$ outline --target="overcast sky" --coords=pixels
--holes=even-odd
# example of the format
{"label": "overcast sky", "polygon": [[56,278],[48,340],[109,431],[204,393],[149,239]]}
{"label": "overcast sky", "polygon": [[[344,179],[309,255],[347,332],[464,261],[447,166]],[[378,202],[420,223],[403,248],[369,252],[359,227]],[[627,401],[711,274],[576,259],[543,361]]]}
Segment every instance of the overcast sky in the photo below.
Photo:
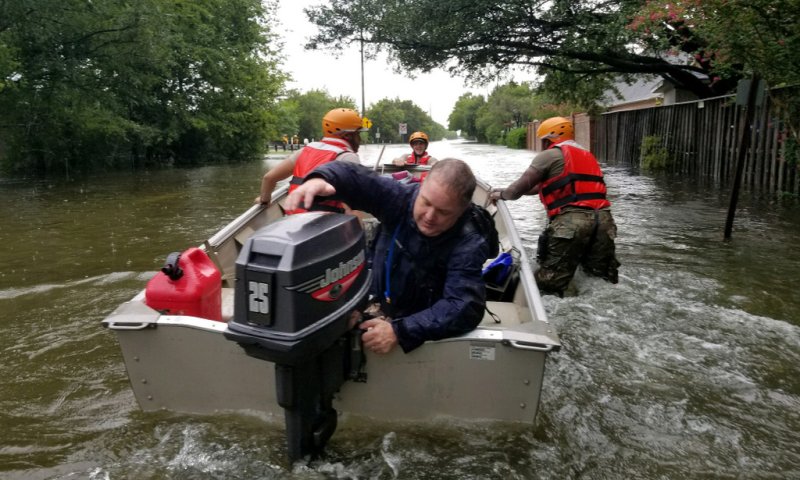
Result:
{"label": "overcast sky", "polygon": [[[308,6],[326,3],[322,0],[279,0],[279,10],[278,33],[283,37],[285,66],[294,79],[288,86],[304,92],[314,89],[326,90],[333,96],[343,95],[353,98],[360,111],[362,102],[360,53],[355,45],[336,59],[331,52],[307,51],[302,48],[307,41],[316,31],[316,27],[308,21],[302,9]],[[459,96],[468,92],[487,96],[493,86],[479,87],[467,86],[462,78],[452,78],[448,73],[440,70],[426,74],[417,74],[415,79],[394,73],[385,58],[374,60],[365,60],[365,101],[367,109],[374,103],[384,98],[410,100],[427,112],[437,122],[447,128],[447,120]]]}

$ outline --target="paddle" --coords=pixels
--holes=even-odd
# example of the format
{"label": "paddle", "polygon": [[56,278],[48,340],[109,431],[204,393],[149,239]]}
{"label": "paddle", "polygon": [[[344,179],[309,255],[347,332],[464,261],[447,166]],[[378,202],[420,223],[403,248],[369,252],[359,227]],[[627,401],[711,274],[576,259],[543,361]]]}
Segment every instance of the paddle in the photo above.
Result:
{"label": "paddle", "polygon": [[384,144],[378,157],[373,168],[374,171],[377,171],[378,166],[380,165],[380,161],[384,152],[385,148],[385,144]]}

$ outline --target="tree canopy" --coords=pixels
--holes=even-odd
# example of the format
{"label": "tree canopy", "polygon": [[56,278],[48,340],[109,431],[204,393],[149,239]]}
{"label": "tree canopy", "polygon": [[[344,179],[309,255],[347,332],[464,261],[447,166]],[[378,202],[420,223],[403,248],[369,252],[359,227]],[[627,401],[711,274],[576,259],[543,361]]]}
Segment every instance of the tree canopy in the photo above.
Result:
{"label": "tree canopy", "polygon": [[283,124],[282,134],[290,135],[297,134],[300,139],[318,140],[323,137],[322,126],[322,119],[327,112],[335,108],[345,108],[356,109],[355,100],[349,97],[334,97],[324,90],[313,89],[307,92],[302,93],[296,90],[290,91],[285,100],[281,101],[281,105],[290,113],[290,119]]}
{"label": "tree canopy", "polygon": [[[302,93],[296,90],[289,91],[285,98],[280,101],[278,108],[282,115],[280,131],[282,135],[292,136],[297,135],[300,139],[319,140],[322,136],[321,120],[328,111],[335,108],[349,108],[358,111],[354,100],[349,97],[333,97],[326,90],[313,89]],[[362,134],[368,142],[399,143],[404,141],[398,127],[399,123],[406,123],[409,134],[415,131],[425,131],[432,140],[444,138],[447,132],[424,111],[411,101],[385,98],[369,106],[365,116],[373,123],[369,131]],[[376,134],[380,132],[380,139]]]}
{"label": "tree canopy", "polygon": [[268,20],[270,4],[255,0],[202,0],[165,2],[157,0],[139,0],[135,2],[88,2],[84,0],[0,0],[0,149],[5,170],[48,173],[129,165],[196,164],[252,158],[265,149],[267,140],[277,135],[280,118],[274,102],[284,83],[284,75],[278,70]]}
{"label": "tree canopy", "polygon": [[484,105],[486,101],[482,95],[476,95],[471,93],[467,93],[460,96],[456,102],[452,111],[448,119],[450,130],[460,130],[462,136],[485,141],[485,137],[479,130],[476,124],[479,110]]}
{"label": "tree canopy", "polygon": [[[305,10],[319,30],[307,47],[340,49],[343,44],[362,40],[375,51],[385,49],[400,68],[428,71],[434,68],[442,68],[480,83],[506,72],[512,66],[529,67],[548,77],[543,86],[559,98],[588,106],[616,81],[637,74],[657,74],[703,98],[729,93],[741,77],[754,70],[776,70],[768,81],[798,81],[800,50],[797,44],[798,4],[792,0],[686,0],[668,3],[651,1],[481,0],[408,0],[402,3],[391,0],[331,0],[328,4]],[[794,67],[776,72],[788,64]]]}
{"label": "tree canopy", "polygon": [[[444,138],[446,134],[444,127],[437,123],[423,110],[410,100],[390,99],[382,99],[369,107],[366,116],[372,121],[373,125],[369,133],[370,141],[386,143],[400,143],[405,141],[412,132],[419,131],[424,131],[432,141]],[[406,124],[408,133],[404,136],[399,133],[399,124]],[[380,131],[380,139],[375,138]]]}
{"label": "tree canopy", "polygon": [[486,100],[483,96],[470,93],[462,95],[457,101],[449,118],[449,128],[453,130],[461,130],[462,135],[483,142],[501,144],[521,148],[519,140],[509,142],[508,135],[516,129],[525,128],[528,122],[538,119],[543,119],[558,115],[567,116],[576,110],[575,105],[556,103],[548,95],[538,92],[528,83],[518,84],[514,82],[496,86]]}

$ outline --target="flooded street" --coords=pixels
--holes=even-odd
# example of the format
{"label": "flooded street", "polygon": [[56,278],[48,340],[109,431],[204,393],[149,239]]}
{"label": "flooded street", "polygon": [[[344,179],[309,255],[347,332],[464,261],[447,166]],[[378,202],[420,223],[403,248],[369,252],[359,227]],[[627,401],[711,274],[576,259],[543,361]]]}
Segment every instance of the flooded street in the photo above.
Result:
{"label": "flooded street", "polygon": [[[548,358],[541,404],[535,426],[444,419],[424,424],[344,417],[328,445],[327,458],[304,465],[286,465],[282,421],[243,414],[204,416],[140,412],[132,393],[114,333],[103,328],[100,321],[120,303],[133,297],[162,265],[167,253],[199,244],[246,209],[257,194],[262,173],[283,155],[247,165],[105,175],[74,181],[0,181],[0,380],[0,478],[7,479],[437,479],[800,478],[800,249],[800,206],[741,197],[731,241],[722,241],[729,193],[686,181],[639,175],[617,167],[604,168],[619,234],[620,281],[616,286],[578,274],[566,298],[544,297],[549,320],[560,334],[563,348]],[[452,156],[466,160],[493,187],[509,184],[528,166],[533,153],[480,144],[434,141],[428,151],[439,159]],[[547,221],[538,198],[530,197],[509,204],[533,264],[537,238]],[[374,166],[383,148],[373,145],[362,147],[362,164]],[[395,144],[384,149],[382,163],[409,148]]]}

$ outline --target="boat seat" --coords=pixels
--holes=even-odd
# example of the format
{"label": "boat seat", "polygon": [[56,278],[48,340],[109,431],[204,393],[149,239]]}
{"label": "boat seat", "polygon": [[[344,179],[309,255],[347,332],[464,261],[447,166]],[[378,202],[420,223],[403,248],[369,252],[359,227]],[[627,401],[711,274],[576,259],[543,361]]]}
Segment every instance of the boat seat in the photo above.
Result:
{"label": "boat seat", "polygon": [[[490,262],[488,267],[484,269],[483,276],[486,283],[486,297],[489,301],[512,302],[519,282],[519,275],[520,265],[519,252],[513,248],[510,252],[502,253],[495,260],[502,258],[502,256],[508,254],[506,261],[510,258],[511,263],[500,264],[492,266],[494,262]],[[505,269],[501,276],[502,280],[498,281],[497,279],[501,269]]]}

